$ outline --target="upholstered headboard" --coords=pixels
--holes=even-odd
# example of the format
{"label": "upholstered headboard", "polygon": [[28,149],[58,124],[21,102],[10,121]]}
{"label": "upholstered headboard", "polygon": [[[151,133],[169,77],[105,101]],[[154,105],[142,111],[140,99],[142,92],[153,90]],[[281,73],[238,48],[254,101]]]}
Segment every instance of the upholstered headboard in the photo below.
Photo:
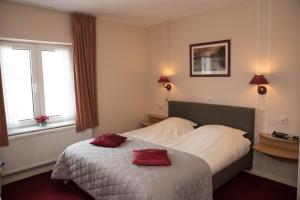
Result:
{"label": "upholstered headboard", "polygon": [[243,130],[248,133],[245,135],[253,144],[254,140],[254,136],[255,114],[255,109],[253,108],[242,107],[210,104],[187,102],[173,101],[169,101],[169,117],[179,117],[183,118],[188,119],[196,123],[200,126],[210,124],[215,124],[224,125]]}

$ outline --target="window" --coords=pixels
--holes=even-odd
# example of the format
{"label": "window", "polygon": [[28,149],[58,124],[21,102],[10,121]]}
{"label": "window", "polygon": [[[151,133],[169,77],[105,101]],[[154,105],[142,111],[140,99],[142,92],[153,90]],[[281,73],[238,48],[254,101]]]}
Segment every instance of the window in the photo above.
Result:
{"label": "window", "polygon": [[74,88],[73,69],[71,56],[71,47],[62,45],[44,45],[40,44],[12,43],[0,42],[0,59],[6,115],[8,128],[11,129],[34,126],[36,125],[34,118],[39,115],[45,115],[49,116],[49,123],[75,120],[75,101]]}

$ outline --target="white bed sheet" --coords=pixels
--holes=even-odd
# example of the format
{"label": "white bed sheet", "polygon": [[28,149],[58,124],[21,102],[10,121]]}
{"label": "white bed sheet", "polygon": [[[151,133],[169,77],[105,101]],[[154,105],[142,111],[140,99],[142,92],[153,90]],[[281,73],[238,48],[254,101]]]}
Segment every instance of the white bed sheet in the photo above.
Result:
{"label": "white bed sheet", "polygon": [[199,132],[199,128],[178,136],[173,131],[177,131],[177,127],[172,128],[163,126],[159,124],[155,125],[133,131],[124,133],[125,136],[133,137],[178,150],[189,153],[198,157],[202,159],[207,162],[211,170],[213,175],[220,171],[242,157],[247,154],[250,148],[250,141],[241,134],[227,132],[225,133],[215,128],[208,126],[204,126]]}
{"label": "white bed sheet", "polygon": [[135,130],[130,132],[124,133],[124,135],[135,137],[150,142],[168,147],[173,147],[180,144],[189,135],[185,134],[188,133],[194,130],[194,126],[198,125],[188,120],[183,119],[174,117],[167,119],[163,121],[147,127]]}

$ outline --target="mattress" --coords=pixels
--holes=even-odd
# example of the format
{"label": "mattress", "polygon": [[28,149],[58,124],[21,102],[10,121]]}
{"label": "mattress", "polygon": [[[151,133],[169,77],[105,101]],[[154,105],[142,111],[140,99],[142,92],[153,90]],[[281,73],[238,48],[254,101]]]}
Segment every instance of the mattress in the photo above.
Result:
{"label": "mattress", "polygon": [[[162,123],[125,133],[123,134],[126,136],[134,137],[170,148],[185,152],[191,154],[200,158],[207,162],[210,168],[213,176],[217,173],[242,157],[248,153],[250,149],[251,142],[241,134],[225,133],[221,131],[214,129],[208,129],[205,133],[201,134],[197,133],[196,129],[185,134],[181,134],[178,138],[173,136],[177,134],[172,133],[172,131],[177,131],[164,126],[162,126]],[[164,134],[167,132],[169,134]]]}

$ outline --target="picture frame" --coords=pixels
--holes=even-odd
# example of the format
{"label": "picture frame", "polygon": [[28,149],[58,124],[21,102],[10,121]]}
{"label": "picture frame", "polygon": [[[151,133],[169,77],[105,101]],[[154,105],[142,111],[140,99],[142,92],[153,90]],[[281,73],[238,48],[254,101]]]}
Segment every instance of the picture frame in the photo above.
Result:
{"label": "picture frame", "polygon": [[190,45],[190,77],[230,77],[230,58],[231,44],[231,40],[226,40],[214,41],[210,42],[193,44]]}

